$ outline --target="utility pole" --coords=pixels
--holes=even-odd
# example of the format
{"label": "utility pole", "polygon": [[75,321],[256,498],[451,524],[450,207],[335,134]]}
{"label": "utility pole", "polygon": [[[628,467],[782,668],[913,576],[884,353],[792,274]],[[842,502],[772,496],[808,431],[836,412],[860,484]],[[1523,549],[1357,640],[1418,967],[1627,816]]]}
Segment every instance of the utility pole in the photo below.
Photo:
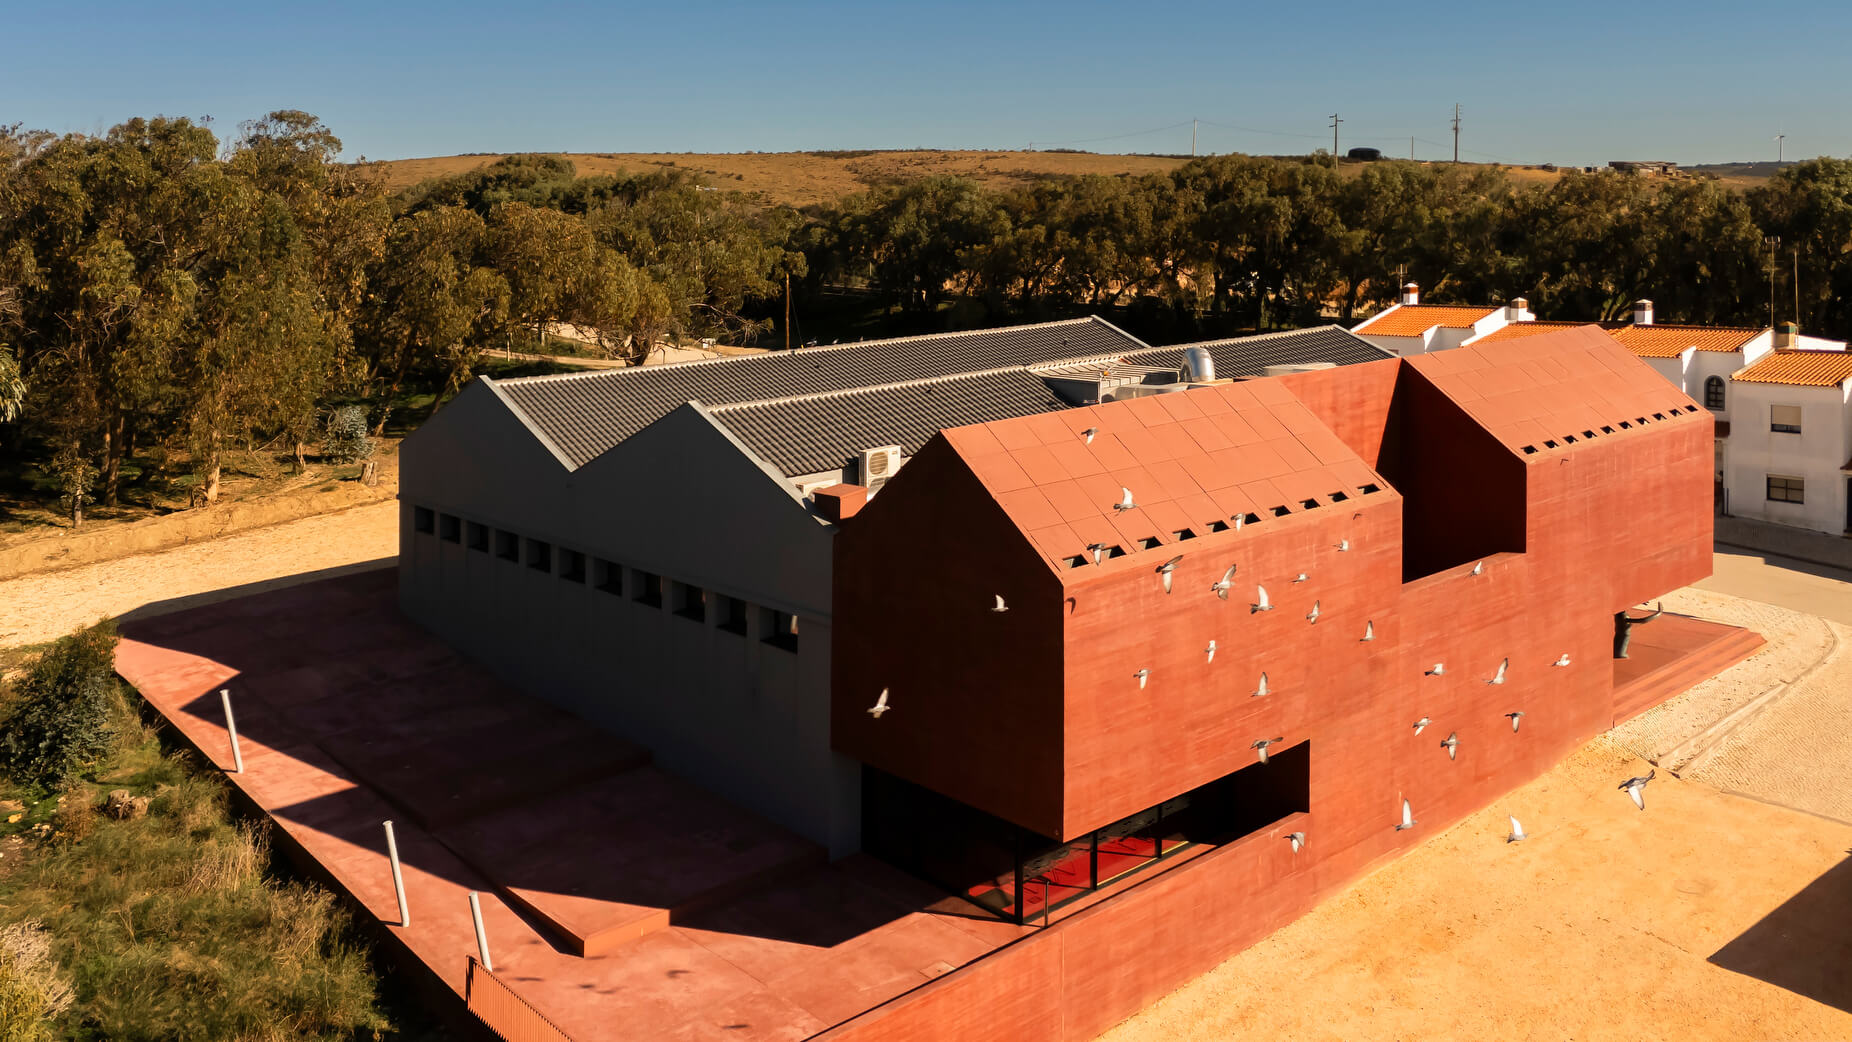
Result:
{"label": "utility pole", "polygon": [[1801,313],[1800,304],[1800,290],[1798,278],[1798,267],[1799,247],[1795,246],[1794,251],[1794,294],[1795,300],[1794,321],[1798,330],[1798,321]]}
{"label": "utility pole", "polygon": [[1192,122],[1192,141],[1191,154],[1192,158],[1197,157],[1197,129],[1199,120],[1193,117]]}
{"label": "utility pole", "polygon": [[1461,116],[1461,105],[1456,102],[1454,114],[1452,120],[1453,146],[1453,161],[1456,165],[1459,161],[1459,139]]}
{"label": "utility pole", "polygon": [[1338,166],[1338,125],[1342,122],[1337,113],[1333,113],[1330,118],[1331,122],[1330,127],[1333,132],[1333,147],[1332,152],[1334,171]]}
{"label": "utility pole", "polygon": [[1778,166],[1784,161],[1785,155],[1785,133],[1780,133],[1774,137],[1778,144]]}
{"label": "utility pole", "polygon": [[1410,143],[1410,159],[1412,162],[1415,158],[1415,137],[1411,134]]}
{"label": "utility pole", "polygon": [[785,274],[785,313],[784,330],[785,350],[789,351],[791,347],[791,299],[790,276],[788,270]]}
{"label": "utility pole", "polygon": [[1772,329],[1774,325],[1776,254],[1780,241],[1780,237],[1771,235],[1764,238],[1764,243],[1770,250],[1769,283],[1769,325]]}

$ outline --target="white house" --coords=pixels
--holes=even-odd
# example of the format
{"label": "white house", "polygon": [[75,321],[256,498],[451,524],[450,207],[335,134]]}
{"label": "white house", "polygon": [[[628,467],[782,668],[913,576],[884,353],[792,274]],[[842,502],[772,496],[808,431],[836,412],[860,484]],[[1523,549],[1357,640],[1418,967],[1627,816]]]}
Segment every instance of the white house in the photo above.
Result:
{"label": "white house", "polygon": [[1399,303],[1352,328],[1352,333],[1400,357],[1456,348],[1470,340],[1493,332],[1510,323],[1533,321],[1534,317],[1523,298],[1516,298],[1506,307],[1423,305],[1419,303],[1419,286],[1411,282],[1404,287]]}
{"label": "white house", "polygon": [[1837,534],[1852,532],[1852,352],[1781,349],[1734,373],[1729,385],[1733,421],[1726,479],[1727,509],[1730,514]]}

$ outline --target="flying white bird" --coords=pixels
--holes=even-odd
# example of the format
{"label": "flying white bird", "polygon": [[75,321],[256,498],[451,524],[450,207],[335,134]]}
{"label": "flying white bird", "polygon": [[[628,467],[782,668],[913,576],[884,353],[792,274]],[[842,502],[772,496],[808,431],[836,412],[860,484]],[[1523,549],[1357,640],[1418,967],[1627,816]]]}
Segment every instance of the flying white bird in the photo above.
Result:
{"label": "flying white bird", "polygon": [[1522,842],[1528,838],[1523,829],[1520,822],[1513,816],[1508,815],[1511,830],[1507,838],[1508,843]]}
{"label": "flying white bird", "polygon": [[1456,759],[1458,741],[1457,736],[1457,732],[1453,732],[1444,740],[1440,744],[1446,748],[1450,760]]}
{"label": "flying white bird", "polygon": [[1269,694],[1269,686],[1267,673],[1263,671],[1261,674],[1258,687],[1251,695],[1251,697],[1264,697]]}
{"label": "flying white bird", "polygon": [[1512,732],[1516,733],[1519,729],[1521,718],[1525,715],[1525,711],[1515,711],[1504,715],[1511,719]]}
{"label": "flying white bird", "polygon": [[1302,848],[1305,842],[1305,833],[1301,831],[1296,831],[1289,834],[1287,838],[1289,839],[1293,853],[1298,853]]}
{"label": "flying white bird", "polygon": [[1253,613],[1272,610],[1274,606],[1271,603],[1264,586],[1257,586],[1257,602],[1251,606],[1251,614]]}
{"label": "flying white bird", "polygon": [[1444,663],[1436,662],[1430,670],[1425,671],[1425,675],[1434,676],[1441,676],[1445,674],[1445,670]]}
{"label": "flying white bird", "polygon": [[1374,640],[1373,620],[1366,621],[1366,630],[1365,635],[1361,638],[1361,642],[1370,642]]}
{"label": "flying white bird", "polygon": [[1473,576],[1480,576],[1483,572],[1483,561],[1481,561],[1476,563],[1469,574]]}
{"label": "flying white bird", "polygon": [[1412,808],[1408,800],[1404,799],[1402,803],[1401,822],[1394,827],[1398,831],[1405,830],[1411,828],[1417,823],[1412,814]]}
{"label": "flying white bird", "polygon": [[1302,583],[1308,581],[1308,577],[1306,573],[1298,573],[1291,581],[1294,583]]}
{"label": "flying white bird", "polygon": [[1639,809],[1644,811],[1644,805],[1642,793],[1644,788],[1656,775],[1656,768],[1649,770],[1648,776],[1637,776],[1629,779],[1621,784],[1618,788],[1625,790]]}
{"label": "flying white bird", "polygon": [[1167,595],[1172,591],[1172,574],[1175,568],[1182,559],[1182,554],[1170,559],[1156,569],[1160,575],[1163,589]]}
{"label": "flying white bird", "polygon": [[1568,667],[1571,663],[1570,654],[1565,653],[1552,663],[1552,666],[1559,667]]}
{"label": "flying white bird", "polygon": [[883,688],[875,704],[866,711],[877,720],[890,708],[888,704],[889,692],[887,688]]}
{"label": "flying white bird", "polygon": [[1091,444],[1098,432],[1098,427],[1090,427],[1081,432],[1086,444]]}
{"label": "flying white bird", "polygon": [[1425,716],[1413,724],[1415,735],[1419,735],[1432,721],[1429,717]]}
{"label": "flying white bird", "polygon": [[995,595],[995,604],[990,610],[994,613],[1000,613],[1007,612],[1009,609],[1002,595]]}
{"label": "flying white bird", "polygon": [[1138,685],[1141,690],[1145,689],[1151,671],[1147,668],[1137,671],[1134,675],[1138,681]]}
{"label": "flying white bird", "polygon": [[1315,624],[1321,613],[1320,605],[1321,601],[1316,600],[1311,610],[1307,613],[1306,617],[1310,623]]}
{"label": "flying white bird", "polygon": [[1348,539],[1343,539],[1336,545],[1336,549],[1340,552],[1347,552],[1351,548]]}
{"label": "flying white bird", "polygon": [[1237,566],[1231,564],[1219,581],[1211,585],[1210,589],[1221,599],[1226,600],[1232,585],[1232,579],[1236,572]]}
{"label": "flying white bird", "polygon": [[1257,740],[1249,747],[1258,751],[1258,759],[1260,763],[1264,764],[1268,762],[1268,747],[1272,744],[1283,741],[1283,737],[1278,737],[1268,740]]}
{"label": "flying white bird", "polygon": [[1092,552],[1093,564],[1100,565],[1104,552],[1108,549],[1107,544],[1097,542],[1088,544],[1087,549]]}
{"label": "flying white bird", "polygon": [[1496,685],[1501,685],[1505,682],[1505,678],[1509,662],[1509,658],[1505,658],[1501,662],[1493,678],[1486,681],[1486,683]]}
{"label": "flying white bird", "polygon": [[1215,640],[1211,639],[1206,648],[1207,662],[1212,663],[1217,649],[1217,644]]}
{"label": "flying white bird", "polygon": [[1129,488],[1122,487],[1121,491],[1122,493],[1121,499],[1113,505],[1115,510],[1121,512],[1136,508],[1137,504],[1133,501],[1133,496]]}

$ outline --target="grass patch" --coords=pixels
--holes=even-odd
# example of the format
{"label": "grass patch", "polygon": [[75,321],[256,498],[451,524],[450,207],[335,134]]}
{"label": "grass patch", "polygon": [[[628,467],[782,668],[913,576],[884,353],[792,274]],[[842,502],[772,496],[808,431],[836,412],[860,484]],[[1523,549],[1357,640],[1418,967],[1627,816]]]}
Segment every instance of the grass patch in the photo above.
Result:
{"label": "grass patch", "polygon": [[[219,775],[164,745],[139,697],[117,681],[108,706],[108,750],[52,788],[0,779],[0,1040],[74,1039],[123,1040],[442,1039],[441,1029],[394,984],[385,988],[351,916],[329,891],[290,876],[283,864],[273,864],[264,824],[235,818]],[[108,792],[119,789],[150,798],[145,817],[117,821],[100,811]],[[10,707],[0,702],[0,730]]]}

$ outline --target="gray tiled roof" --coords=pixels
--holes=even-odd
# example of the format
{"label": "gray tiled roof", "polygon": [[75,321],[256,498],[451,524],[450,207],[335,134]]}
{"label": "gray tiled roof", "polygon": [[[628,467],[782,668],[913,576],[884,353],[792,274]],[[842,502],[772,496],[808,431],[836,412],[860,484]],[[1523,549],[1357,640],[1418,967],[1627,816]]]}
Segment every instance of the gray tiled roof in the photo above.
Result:
{"label": "gray tiled roof", "polygon": [[[690,399],[712,406],[836,391],[1088,356],[1118,355],[1146,348],[1144,343],[1099,318],[1090,318],[981,331],[904,338],[694,362],[497,381],[504,396],[578,468]],[[896,438],[882,438],[870,444],[891,444]]]}
{"label": "gray tiled roof", "polygon": [[1174,368],[1181,366],[1184,351],[1190,347],[1203,347],[1209,350],[1214,363],[1216,378],[1260,377],[1268,366],[1305,364],[1327,362],[1339,366],[1397,357],[1338,326],[1327,326],[1191,344],[1181,344],[1126,353],[1125,360],[1133,363]]}
{"label": "gray tiled roof", "polygon": [[1038,373],[1020,367],[1008,369],[788,399],[721,406],[711,410],[716,420],[762,457],[791,477],[844,468],[862,449],[897,444],[910,456],[942,429],[1065,409]]}

